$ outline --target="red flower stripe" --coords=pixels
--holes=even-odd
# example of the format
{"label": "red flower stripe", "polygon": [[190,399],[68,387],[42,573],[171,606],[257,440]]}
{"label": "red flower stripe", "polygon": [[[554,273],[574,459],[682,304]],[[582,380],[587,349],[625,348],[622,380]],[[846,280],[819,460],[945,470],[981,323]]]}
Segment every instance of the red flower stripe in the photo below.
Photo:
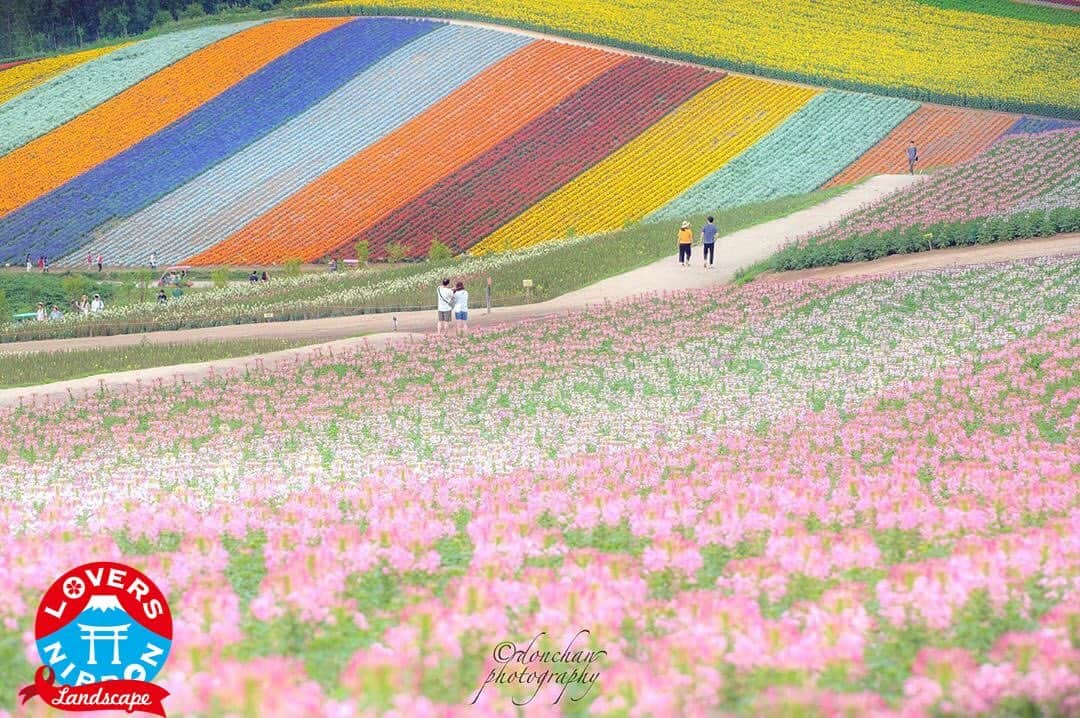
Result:
{"label": "red flower stripe", "polygon": [[29,59],[0,63],[0,71],[1,71],[32,61]]}
{"label": "red flower stripe", "polygon": [[[386,243],[402,240],[410,256],[424,256],[435,237],[459,254],[644,131],[696,93],[724,75],[718,72],[637,58],[612,68],[481,156],[382,219],[362,234],[375,257],[382,256]],[[343,248],[340,254],[351,255],[352,248]]]}

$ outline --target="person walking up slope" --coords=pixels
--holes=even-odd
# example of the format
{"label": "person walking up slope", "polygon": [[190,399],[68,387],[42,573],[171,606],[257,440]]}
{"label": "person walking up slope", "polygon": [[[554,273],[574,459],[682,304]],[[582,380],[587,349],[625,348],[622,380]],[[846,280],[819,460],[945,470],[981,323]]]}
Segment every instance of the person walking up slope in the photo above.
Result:
{"label": "person walking up slope", "polygon": [[693,237],[689,221],[684,221],[681,226],[678,236],[679,254],[679,261],[681,266],[688,267],[690,262]]}
{"label": "person walking up slope", "polygon": [[436,289],[437,299],[437,312],[438,316],[437,325],[437,331],[440,335],[445,328],[449,328],[452,318],[454,293],[450,286],[450,279],[443,279],[441,285]]}
{"label": "person walking up slope", "polygon": [[703,246],[704,262],[704,266],[707,270],[712,268],[714,264],[714,258],[715,242],[717,234],[717,228],[714,222],[714,217],[709,216],[706,223],[702,229],[701,235]]}
{"label": "person walking up slope", "polygon": [[907,149],[907,157],[909,168],[909,174],[914,174],[915,165],[919,161],[918,152],[914,140],[910,140]]}

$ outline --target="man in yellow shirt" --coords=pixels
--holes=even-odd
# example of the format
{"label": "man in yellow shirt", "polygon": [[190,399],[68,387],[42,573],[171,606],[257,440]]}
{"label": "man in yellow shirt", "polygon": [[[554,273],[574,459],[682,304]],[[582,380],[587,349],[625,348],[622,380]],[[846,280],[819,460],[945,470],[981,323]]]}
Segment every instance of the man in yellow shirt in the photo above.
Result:
{"label": "man in yellow shirt", "polygon": [[690,263],[693,235],[688,221],[684,221],[678,234],[679,254],[679,258],[680,264],[684,267],[688,267]]}

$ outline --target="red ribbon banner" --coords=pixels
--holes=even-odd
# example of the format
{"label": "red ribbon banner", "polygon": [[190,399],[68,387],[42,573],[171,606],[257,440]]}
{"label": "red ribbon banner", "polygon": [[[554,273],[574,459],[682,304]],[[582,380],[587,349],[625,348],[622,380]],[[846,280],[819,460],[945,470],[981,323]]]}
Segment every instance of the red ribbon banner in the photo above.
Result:
{"label": "red ribbon banner", "polygon": [[55,675],[49,666],[41,666],[36,671],[34,684],[26,686],[18,692],[23,704],[37,695],[51,707],[65,711],[122,710],[129,713],[140,711],[166,718],[162,700],[170,694],[164,688],[148,682],[131,680],[111,680],[80,686],[54,685]]}

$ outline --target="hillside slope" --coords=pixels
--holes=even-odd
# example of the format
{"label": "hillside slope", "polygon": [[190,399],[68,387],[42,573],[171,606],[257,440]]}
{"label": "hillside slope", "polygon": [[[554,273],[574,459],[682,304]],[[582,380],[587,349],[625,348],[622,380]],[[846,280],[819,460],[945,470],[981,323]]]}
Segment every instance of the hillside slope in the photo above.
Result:
{"label": "hillside slope", "polygon": [[344,11],[471,18],[511,24],[711,64],[726,69],[923,100],[1080,118],[1080,17],[1063,9],[1045,8],[1009,13],[978,13],[981,6],[1017,4],[997,2],[920,2],[916,0],[788,0],[782,3],[753,0],[686,0],[676,3],[653,0],[401,0],[336,0],[312,5],[306,12],[336,14]]}
{"label": "hillside slope", "polygon": [[[145,265],[152,254],[165,263],[260,264],[353,257],[357,241],[366,242],[372,257],[423,257],[436,241],[456,252],[482,253],[619,228],[648,216],[670,220],[905,170],[905,142],[917,140],[924,169],[967,161],[1005,137],[1053,131],[1078,124],[1066,119],[948,107],[743,76],[494,28],[418,19],[327,17],[220,26],[155,37],[75,65],[0,104],[0,173],[9,178],[0,189],[0,261],[48,256],[54,263],[82,264],[88,251],[111,265]],[[0,70],[0,81],[32,64]]]}

